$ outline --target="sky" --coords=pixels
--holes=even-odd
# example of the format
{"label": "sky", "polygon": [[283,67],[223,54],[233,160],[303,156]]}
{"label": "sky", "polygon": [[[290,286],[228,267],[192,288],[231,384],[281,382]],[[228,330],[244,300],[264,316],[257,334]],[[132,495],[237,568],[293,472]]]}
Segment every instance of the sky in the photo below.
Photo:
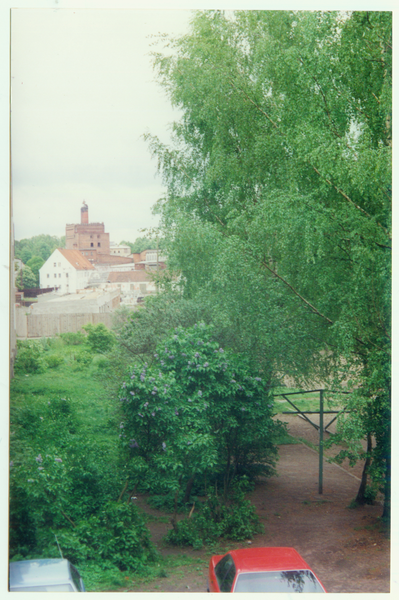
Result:
{"label": "sky", "polygon": [[170,125],[181,113],[173,109],[165,92],[157,82],[149,54],[154,48],[155,36],[158,32],[179,35],[187,31],[191,10],[88,9],[21,9],[11,10],[11,157],[15,239],[19,240],[41,234],[65,236],[65,224],[80,222],[80,209],[84,200],[89,206],[89,222],[103,222],[112,241],[133,240],[143,234],[140,229],[157,226],[158,218],[152,215],[151,208],[165,191],[142,134],[149,132],[166,143],[170,141]]}

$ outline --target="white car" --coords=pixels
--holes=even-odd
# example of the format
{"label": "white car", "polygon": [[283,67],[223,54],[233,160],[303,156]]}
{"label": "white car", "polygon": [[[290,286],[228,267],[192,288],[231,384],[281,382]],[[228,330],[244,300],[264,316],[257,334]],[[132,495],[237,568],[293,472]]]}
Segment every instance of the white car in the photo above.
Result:
{"label": "white car", "polygon": [[10,562],[9,569],[9,590],[11,591],[26,592],[24,591],[45,592],[84,592],[85,589],[82,578],[76,568],[67,559],[38,559],[34,560],[30,560]]}

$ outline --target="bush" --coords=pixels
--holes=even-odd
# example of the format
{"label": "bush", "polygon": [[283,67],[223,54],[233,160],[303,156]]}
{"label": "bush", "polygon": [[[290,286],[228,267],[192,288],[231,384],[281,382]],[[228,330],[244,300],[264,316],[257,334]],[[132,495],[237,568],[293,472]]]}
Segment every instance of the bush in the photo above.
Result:
{"label": "bush", "polygon": [[78,345],[82,344],[86,341],[86,337],[84,333],[81,331],[79,331],[75,333],[73,332],[68,332],[60,334],[60,337],[65,344],[68,345]]}
{"label": "bush", "polygon": [[64,363],[64,359],[62,356],[55,354],[46,357],[46,362],[49,368],[56,368],[62,364]]}
{"label": "bush", "polygon": [[239,541],[250,539],[256,534],[262,532],[262,527],[256,514],[255,508],[249,501],[244,498],[244,492],[237,488],[230,503],[223,503],[216,494],[210,494],[205,503],[200,507],[199,512],[195,513],[189,518],[178,521],[173,529],[169,531],[165,538],[168,543],[179,546],[191,546],[195,549],[201,548],[204,543],[209,544],[220,538],[226,538]]}
{"label": "bush", "polygon": [[87,332],[86,342],[92,351],[92,352],[105,353],[110,350],[114,346],[116,339],[115,334],[111,331],[102,323],[95,325],[89,323],[82,328]]}
{"label": "bush", "polygon": [[15,373],[43,373],[47,370],[47,365],[43,355],[44,352],[42,344],[37,341],[33,340],[19,341],[17,343],[17,352],[15,364]]}

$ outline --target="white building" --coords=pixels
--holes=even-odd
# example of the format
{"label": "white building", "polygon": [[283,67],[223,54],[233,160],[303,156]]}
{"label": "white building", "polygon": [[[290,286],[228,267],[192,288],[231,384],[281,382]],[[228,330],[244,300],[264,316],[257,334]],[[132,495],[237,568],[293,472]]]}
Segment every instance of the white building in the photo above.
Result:
{"label": "white building", "polygon": [[131,250],[130,246],[125,245],[115,244],[114,242],[110,242],[110,254],[113,255],[117,255],[126,257],[130,257],[131,255]]}
{"label": "white building", "polygon": [[94,270],[94,268],[87,258],[82,255],[80,251],[59,248],[54,251],[50,257],[39,270],[40,278],[40,288],[55,288],[57,293],[66,294],[72,294],[81,289],[88,287],[90,275]]}

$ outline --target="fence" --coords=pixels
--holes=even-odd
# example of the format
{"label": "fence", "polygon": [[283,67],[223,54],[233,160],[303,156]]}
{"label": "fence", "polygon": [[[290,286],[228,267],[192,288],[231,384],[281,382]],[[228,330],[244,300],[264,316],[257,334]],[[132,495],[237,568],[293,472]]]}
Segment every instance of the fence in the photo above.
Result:
{"label": "fence", "polygon": [[51,337],[61,333],[79,331],[82,327],[88,323],[96,324],[101,322],[109,329],[112,325],[112,313],[93,313],[49,314],[39,314],[35,315],[26,313],[26,309],[19,307],[16,310],[16,317],[15,321],[17,338],[24,338]]}

